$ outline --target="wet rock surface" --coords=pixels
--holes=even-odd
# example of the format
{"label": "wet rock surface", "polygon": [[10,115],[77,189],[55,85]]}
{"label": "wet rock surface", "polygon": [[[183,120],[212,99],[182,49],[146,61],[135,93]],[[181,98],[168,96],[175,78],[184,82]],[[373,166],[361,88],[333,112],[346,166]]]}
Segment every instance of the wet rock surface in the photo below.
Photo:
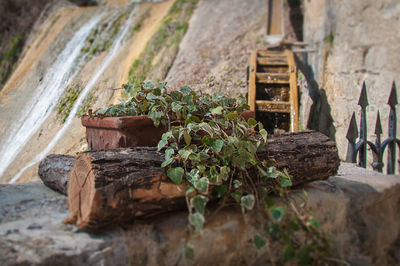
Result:
{"label": "wet rock surface", "polygon": [[[179,265],[191,264],[183,258],[182,251],[186,243],[196,248],[194,264],[201,265],[207,264],[220,265],[249,265],[266,262],[267,252],[263,249],[257,251],[252,242],[252,237],[257,228],[255,224],[256,219],[254,214],[242,216],[239,209],[225,209],[209,219],[202,235],[192,237],[187,243],[187,212],[175,212],[145,220],[136,220],[132,224],[116,225],[99,232],[84,232],[71,225],[63,225],[62,220],[69,216],[66,205],[66,197],[47,188],[38,182],[16,185],[0,185],[0,256],[2,265]],[[400,200],[400,176],[387,176],[356,167],[350,164],[342,164],[338,175],[325,181],[318,181],[311,183],[305,187],[309,197],[308,203],[316,217],[321,221],[324,229],[336,237],[336,249],[341,258],[354,265],[392,265],[398,263],[398,249],[400,226],[399,204]]]}

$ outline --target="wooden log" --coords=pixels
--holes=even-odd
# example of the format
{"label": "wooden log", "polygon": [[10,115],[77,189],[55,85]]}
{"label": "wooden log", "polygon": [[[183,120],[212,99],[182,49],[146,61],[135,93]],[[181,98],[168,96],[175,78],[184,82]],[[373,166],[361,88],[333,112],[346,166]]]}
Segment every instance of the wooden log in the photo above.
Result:
{"label": "wooden log", "polygon": [[[139,148],[85,152],[78,155],[71,172],[68,190],[68,205],[71,215],[65,222],[77,224],[81,228],[98,228],[111,223],[129,221],[136,217],[143,217],[150,216],[160,213],[185,208],[185,194],[184,187],[173,184],[165,174],[164,169],[159,167],[165,158],[153,148],[137,147]],[[314,180],[327,178],[336,174],[339,164],[339,159],[335,143],[323,134],[316,132],[298,132],[296,133],[286,133],[276,136],[268,141],[269,145],[269,156],[275,160],[278,169],[287,168],[289,173],[293,176],[292,183],[297,185]],[[266,156],[267,152],[260,152],[260,156]]]}
{"label": "wooden log", "polygon": [[73,156],[57,154],[50,154],[43,160],[40,162],[38,170],[38,174],[41,179],[46,186],[63,194],[67,196],[67,188],[69,177],[69,175],[75,159]]}

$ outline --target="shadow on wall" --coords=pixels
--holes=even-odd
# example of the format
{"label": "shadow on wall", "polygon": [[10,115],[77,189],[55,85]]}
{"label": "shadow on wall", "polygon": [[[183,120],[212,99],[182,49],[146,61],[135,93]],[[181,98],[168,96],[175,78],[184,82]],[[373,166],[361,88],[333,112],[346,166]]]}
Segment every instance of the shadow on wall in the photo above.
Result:
{"label": "shadow on wall", "polygon": [[[314,72],[311,66],[307,62],[307,56],[302,61],[295,53],[295,59],[297,67],[303,74],[307,83],[308,96],[311,98],[312,102],[306,123],[307,128],[321,132],[326,135],[332,140],[335,141],[335,136],[336,130],[333,124],[333,119],[331,115],[331,109],[328,102],[326,93],[324,89],[320,88],[314,77]],[[287,0],[289,11],[288,18],[290,25],[288,25],[290,34],[293,37],[298,41],[303,41],[303,24],[304,16],[303,16],[301,0]]]}
{"label": "shadow on wall", "polygon": [[296,64],[298,68],[303,74],[307,83],[308,94],[313,102],[310,109],[307,122],[307,128],[318,131],[328,136],[331,140],[335,141],[335,136],[336,130],[333,124],[333,119],[331,113],[331,108],[328,102],[326,93],[323,88],[319,88],[318,84],[314,78],[314,72],[311,66],[306,64],[295,54],[295,58]]}
{"label": "shadow on wall", "polygon": [[289,19],[293,29],[295,36],[298,41],[302,41],[303,39],[303,14],[301,6],[301,0],[288,0],[289,10],[290,8],[289,15]]}

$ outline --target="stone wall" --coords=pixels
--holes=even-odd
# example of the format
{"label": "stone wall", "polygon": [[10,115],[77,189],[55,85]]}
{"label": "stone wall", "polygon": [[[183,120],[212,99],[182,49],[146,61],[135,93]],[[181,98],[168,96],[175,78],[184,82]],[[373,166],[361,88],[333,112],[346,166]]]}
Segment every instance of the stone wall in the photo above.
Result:
{"label": "stone wall", "polygon": [[[0,185],[0,265],[162,265],[265,265],[269,257],[266,246],[258,251],[252,243],[253,234],[263,227],[258,214],[251,212],[243,216],[238,208],[226,208],[215,215],[207,216],[207,223],[202,233],[188,239],[186,211],[168,213],[144,220],[136,220],[131,224],[117,225],[98,232],[83,231],[72,225],[66,225],[61,222],[70,215],[66,207],[66,197],[51,190],[39,182],[14,185]],[[313,182],[304,187],[308,195],[308,205],[321,224],[323,229],[334,237],[336,256],[352,265],[398,265],[400,261],[400,214],[399,210],[400,194],[400,176],[391,176],[383,175],[347,164],[341,164],[338,175],[327,180]],[[197,250],[193,262],[184,259],[182,252],[187,243]]]}
{"label": "stone wall", "polygon": [[[347,147],[346,133],[352,113],[356,111],[357,123],[359,123],[360,109],[357,105],[363,81],[365,81],[370,105],[367,108],[368,130],[368,138],[374,141],[374,130],[377,112],[380,110],[384,134],[387,138],[389,108],[387,103],[393,80],[400,84],[400,2],[396,0],[356,0],[352,1],[338,0],[307,0],[303,1],[304,16],[304,39],[314,51],[302,58],[306,65],[312,66],[307,77],[319,83],[319,88],[308,85],[303,87],[302,109],[303,115],[303,126],[320,130],[336,140],[341,158],[345,160]],[[396,128],[400,128],[399,119]],[[399,105],[396,113],[400,113]],[[313,98],[307,100],[305,96]]]}

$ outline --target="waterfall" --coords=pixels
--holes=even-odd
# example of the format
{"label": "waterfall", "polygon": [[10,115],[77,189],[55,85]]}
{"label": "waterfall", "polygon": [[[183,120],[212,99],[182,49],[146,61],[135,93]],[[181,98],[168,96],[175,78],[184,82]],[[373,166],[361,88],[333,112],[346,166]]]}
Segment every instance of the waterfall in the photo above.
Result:
{"label": "waterfall", "polygon": [[[128,35],[130,26],[131,26],[134,15],[137,9],[136,4],[134,9],[133,9],[121,30],[119,31],[118,35],[101,65],[96,71],[78,97],[73,106],[65,122],[62,127],[57,133],[44,150],[39,153],[39,154],[19,171],[17,175],[12,178],[9,183],[15,183],[26,170],[41,161],[50,151],[57,143],[69,127],[75,117],[78,110],[80,106],[83,102],[85,98],[90,91],[97,82],[100,77],[118,53],[120,49],[124,37]],[[1,177],[2,172],[0,172]]]}
{"label": "waterfall", "polygon": [[58,56],[45,75],[42,81],[37,88],[34,95],[24,108],[19,118],[11,129],[5,137],[0,150],[0,178],[22,149],[27,142],[41,126],[51,113],[65,89],[71,77],[74,73],[76,62],[87,37],[91,31],[101,19],[101,13],[91,19],[74,34],[72,38]]}

